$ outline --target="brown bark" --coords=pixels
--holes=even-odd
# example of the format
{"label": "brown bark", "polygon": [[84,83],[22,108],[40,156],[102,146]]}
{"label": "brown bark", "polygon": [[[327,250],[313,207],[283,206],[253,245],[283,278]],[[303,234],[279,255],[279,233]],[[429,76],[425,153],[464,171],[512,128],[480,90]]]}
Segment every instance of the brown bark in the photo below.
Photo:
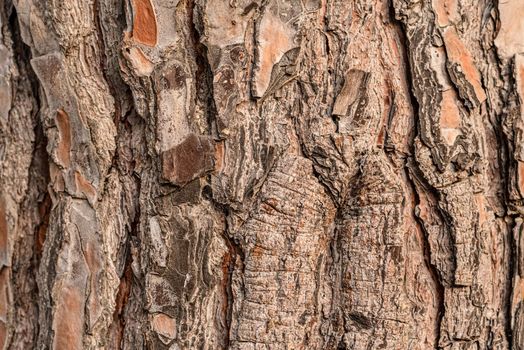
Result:
{"label": "brown bark", "polygon": [[524,349],[524,8],[522,1],[464,0],[130,0],[0,0],[0,349],[386,349]]}

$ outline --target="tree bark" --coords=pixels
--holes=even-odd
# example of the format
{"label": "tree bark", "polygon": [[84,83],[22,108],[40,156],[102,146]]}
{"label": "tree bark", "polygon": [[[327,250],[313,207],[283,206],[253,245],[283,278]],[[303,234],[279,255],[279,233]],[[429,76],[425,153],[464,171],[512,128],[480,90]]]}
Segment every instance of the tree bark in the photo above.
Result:
{"label": "tree bark", "polygon": [[524,2],[518,0],[73,0],[0,0],[0,349],[469,349],[524,349]]}

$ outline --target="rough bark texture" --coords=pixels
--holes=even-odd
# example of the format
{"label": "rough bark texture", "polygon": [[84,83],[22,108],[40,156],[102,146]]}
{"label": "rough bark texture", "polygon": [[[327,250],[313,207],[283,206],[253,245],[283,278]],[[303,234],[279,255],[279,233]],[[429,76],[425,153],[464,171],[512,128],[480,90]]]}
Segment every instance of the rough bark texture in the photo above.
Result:
{"label": "rough bark texture", "polygon": [[513,0],[0,0],[0,349],[449,349],[524,349],[524,1]]}

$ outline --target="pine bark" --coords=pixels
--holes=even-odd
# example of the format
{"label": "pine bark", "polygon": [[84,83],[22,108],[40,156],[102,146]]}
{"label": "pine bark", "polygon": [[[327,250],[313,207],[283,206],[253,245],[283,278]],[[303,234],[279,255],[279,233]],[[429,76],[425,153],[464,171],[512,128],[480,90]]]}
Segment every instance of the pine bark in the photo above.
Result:
{"label": "pine bark", "polygon": [[524,350],[524,4],[521,0],[81,0],[0,0],[0,349],[445,349],[449,350],[492,349]]}

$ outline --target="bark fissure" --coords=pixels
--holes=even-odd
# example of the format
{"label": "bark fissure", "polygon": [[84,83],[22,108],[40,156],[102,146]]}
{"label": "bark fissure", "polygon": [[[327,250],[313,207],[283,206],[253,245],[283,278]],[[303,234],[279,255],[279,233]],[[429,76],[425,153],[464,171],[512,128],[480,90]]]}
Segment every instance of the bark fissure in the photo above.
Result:
{"label": "bark fissure", "polygon": [[423,182],[423,177],[416,175],[415,144],[415,137],[420,136],[419,115],[419,104],[413,91],[412,64],[409,58],[409,46],[403,23],[396,18],[393,0],[389,2],[390,19],[395,25],[401,36],[403,44],[401,49],[403,53],[405,68],[406,80],[408,83],[409,98],[413,107],[413,114],[415,129],[408,142],[410,146],[409,150],[410,154],[405,158],[403,167],[404,171],[404,178],[407,185],[415,196],[415,201],[412,214],[423,241],[423,254],[426,267],[430,273],[436,287],[437,301],[437,315],[435,325],[435,346],[437,349],[440,339],[441,325],[445,312],[445,308],[444,293],[445,289],[442,283],[438,269],[432,262],[432,257],[430,244],[428,238],[428,233],[424,228],[424,224],[421,218],[416,214],[415,210],[420,204],[420,199],[416,184],[414,182],[416,178],[420,183],[419,187],[425,188],[432,192],[429,188],[429,184]]}
{"label": "bark fissure", "polygon": [[[0,299],[0,348],[16,346],[34,347],[38,331],[38,301],[35,297],[38,293],[38,285],[34,282],[39,263],[39,252],[37,241],[44,236],[48,218],[49,206],[46,190],[48,182],[47,170],[48,164],[45,150],[47,142],[39,116],[40,105],[38,81],[30,65],[31,54],[28,46],[22,42],[17,11],[9,0],[1,4],[0,22],[2,27],[0,79],[11,79],[8,96],[13,96],[11,101],[5,99],[6,94],[5,85],[0,87],[2,109],[6,111],[0,118],[5,118],[0,125],[1,140],[0,145],[0,208],[0,221],[8,223],[5,227],[0,228],[0,237],[0,276],[0,295],[7,296]],[[8,260],[4,262],[6,245],[10,240],[12,251],[7,250]],[[12,54],[12,62],[8,62],[8,52]],[[13,145],[19,151],[11,154]],[[8,197],[15,202],[6,202]],[[3,278],[10,275],[10,280]],[[27,164],[21,167],[20,162]],[[6,237],[8,242],[3,241]]]}
{"label": "bark fissure", "polygon": [[[508,265],[508,284],[510,285],[516,272],[515,265],[517,263],[516,259],[517,255],[516,250],[517,249],[514,238],[514,230],[518,227],[514,219],[520,216],[516,215],[511,215],[507,216],[511,221],[508,225],[508,232],[509,236],[508,241],[509,258]],[[505,330],[509,349],[520,349],[514,347],[513,338],[513,334],[515,331],[512,327],[511,321],[513,318],[512,312],[513,304],[513,299],[515,291],[508,288],[506,292],[505,303],[505,307],[504,311],[506,316]]]}
{"label": "bark fissure", "polygon": [[[437,308],[438,312],[435,327],[436,330],[435,335],[435,344],[438,344],[440,339],[440,333],[441,325],[445,312],[445,303],[444,296],[445,288],[442,283],[438,269],[432,262],[432,257],[430,245],[428,238],[428,233],[424,228],[424,224],[420,218],[413,212],[413,216],[422,235],[423,241],[424,258],[427,268],[430,272],[433,280],[436,286],[436,290],[438,303]],[[405,178],[410,180],[408,183],[415,196],[415,207],[420,205],[420,200],[414,180],[412,177],[414,177],[412,168],[408,165],[406,165],[406,173]]]}

